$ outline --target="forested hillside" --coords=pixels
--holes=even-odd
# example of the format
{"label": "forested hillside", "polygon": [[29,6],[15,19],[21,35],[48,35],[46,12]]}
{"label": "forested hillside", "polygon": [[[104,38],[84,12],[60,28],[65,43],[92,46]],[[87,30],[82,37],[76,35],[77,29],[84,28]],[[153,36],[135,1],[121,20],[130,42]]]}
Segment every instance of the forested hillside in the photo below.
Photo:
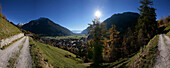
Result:
{"label": "forested hillside", "polygon": [[[109,29],[111,28],[111,25],[116,25],[116,30],[120,31],[121,32],[127,31],[126,30],[127,28],[133,26],[131,25],[135,25],[137,22],[137,20],[140,15],[138,13],[130,12],[123,12],[125,13],[121,13],[115,14],[103,21],[102,23],[106,24],[106,28]],[[82,31],[82,34],[87,34],[88,33],[88,29],[86,29]]]}
{"label": "forested hillside", "polygon": [[71,31],[66,28],[59,25],[50,20],[51,19],[45,18],[38,18],[40,19],[30,21],[29,23],[24,24],[21,28],[23,29],[31,32],[37,34],[44,36],[64,36],[73,34]]}

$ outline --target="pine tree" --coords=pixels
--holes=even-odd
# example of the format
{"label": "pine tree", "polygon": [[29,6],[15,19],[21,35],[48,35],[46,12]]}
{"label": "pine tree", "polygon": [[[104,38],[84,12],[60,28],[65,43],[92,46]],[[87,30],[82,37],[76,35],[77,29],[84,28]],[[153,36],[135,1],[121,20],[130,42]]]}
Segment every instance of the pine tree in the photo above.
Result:
{"label": "pine tree", "polygon": [[[138,23],[136,27],[136,30],[137,34],[136,32],[138,39],[138,45],[140,45],[140,46],[147,43],[147,41],[151,39],[157,32],[157,29],[158,25],[156,21],[156,15],[155,11],[156,9],[152,7],[153,3],[152,5],[153,1],[147,0],[142,0],[139,2],[143,5],[141,5],[139,10],[140,12],[140,16],[138,20]],[[141,39],[142,38],[144,39]]]}
{"label": "pine tree", "polygon": [[92,44],[94,48],[93,52],[94,50],[93,55],[94,53],[93,58],[93,60],[95,65],[100,65],[98,64],[102,63],[103,59],[102,54],[103,50],[103,46],[104,42],[103,43],[105,33],[106,33],[104,28],[106,28],[104,26],[106,25],[102,23],[100,23],[99,19],[95,19],[93,22],[92,20],[93,24],[88,24],[91,26],[87,29],[89,29],[89,34],[92,34],[92,38],[93,42]]}

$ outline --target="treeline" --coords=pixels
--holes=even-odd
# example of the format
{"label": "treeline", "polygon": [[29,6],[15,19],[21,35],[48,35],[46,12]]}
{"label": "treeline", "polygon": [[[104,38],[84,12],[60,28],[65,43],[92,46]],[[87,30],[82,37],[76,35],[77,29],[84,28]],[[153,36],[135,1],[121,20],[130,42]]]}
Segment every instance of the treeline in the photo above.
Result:
{"label": "treeline", "polygon": [[88,42],[88,46],[89,46],[87,55],[88,54],[87,58],[89,59],[93,59],[94,65],[99,65],[100,63],[107,62],[113,62],[121,58],[129,57],[135,54],[139,51],[141,47],[145,46],[151,38],[155,36],[155,35],[160,32],[157,31],[159,30],[158,25],[159,25],[156,20],[156,15],[155,11],[156,9],[152,7],[153,3],[153,1],[147,0],[141,0],[140,3],[142,4],[139,9],[140,13],[140,17],[138,18],[138,22],[131,26],[124,30],[127,30],[123,33],[121,33],[114,28],[117,26],[113,25],[108,31],[106,28],[105,24],[101,23],[100,23],[99,19],[95,19],[88,29],[89,34],[91,37],[90,41],[89,39]]}

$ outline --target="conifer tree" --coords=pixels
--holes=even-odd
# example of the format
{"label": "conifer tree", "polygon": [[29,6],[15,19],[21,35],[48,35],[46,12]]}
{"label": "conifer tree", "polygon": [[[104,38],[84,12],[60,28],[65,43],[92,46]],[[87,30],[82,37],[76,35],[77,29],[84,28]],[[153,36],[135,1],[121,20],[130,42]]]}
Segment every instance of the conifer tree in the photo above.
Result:
{"label": "conifer tree", "polygon": [[155,11],[156,9],[152,7],[153,3],[153,1],[147,0],[142,0],[139,2],[143,5],[141,5],[139,10],[140,12],[140,16],[138,20],[137,27],[136,25],[136,30],[137,34],[136,32],[138,40],[138,45],[142,45],[147,43],[148,39],[149,40],[156,34],[158,25],[156,21],[156,15]]}
{"label": "conifer tree", "polygon": [[106,34],[105,30],[105,26],[104,28],[105,24],[101,23],[100,23],[99,19],[95,19],[93,22],[92,20],[93,24],[88,24],[91,26],[87,29],[89,29],[89,34],[93,35],[92,36],[93,43],[92,44],[94,48],[93,52],[94,56],[93,54],[93,60],[95,65],[100,65],[98,64],[102,63],[103,59],[102,54],[103,50],[103,46],[104,42],[103,43],[105,32]]}

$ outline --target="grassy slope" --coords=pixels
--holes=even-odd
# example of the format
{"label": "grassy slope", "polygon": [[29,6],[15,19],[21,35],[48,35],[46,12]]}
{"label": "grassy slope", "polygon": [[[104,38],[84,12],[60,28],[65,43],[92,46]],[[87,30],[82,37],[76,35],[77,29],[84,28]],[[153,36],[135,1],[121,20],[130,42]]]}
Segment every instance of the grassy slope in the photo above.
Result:
{"label": "grassy slope", "polygon": [[170,30],[170,22],[169,20],[168,24],[167,24],[165,29],[164,30],[164,31],[168,30],[166,31]]}
{"label": "grassy slope", "polygon": [[169,31],[166,35],[170,37],[170,22],[169,22],[166,28],[165,29],[165,30],[169,30]]}
{"label": "grassy slope", "polygon": [[170,30],[166,35],[170,37]]}
{"label": "grassy slope", "polygon": [[[77,58],[74,58],[77,56],[75,55],[74,54],[64,50],[58,48],[43,44],[39,42],[35,42],[36,47],[42,52],[42,54],[45,58],[44,62],[45,61],[46,61],[56,68],[58,67],[63,68],[82,68],[86,67],[78,64],[78,63],[83,61]],[[66,58],[65,55],[70,55],[73,57],[69,58]]]}
{"label": "grassy slope", "polygon": [[1,17],[0,18],[0,39],[6,38],[12,36],[16,34],[21,33],[21,31],[16,27],[6,20]]}
{"label": "grassy slope", "polygon": [[146,47],[142,48],[141,49],[138,54],[135,55],[127,65],[128,66],[130,66],[132,68],[152,68],[155,62],[156,57],[159,53],[157,47],[159,39],[159,35],[157,35],[152,39],[150,40]]}

